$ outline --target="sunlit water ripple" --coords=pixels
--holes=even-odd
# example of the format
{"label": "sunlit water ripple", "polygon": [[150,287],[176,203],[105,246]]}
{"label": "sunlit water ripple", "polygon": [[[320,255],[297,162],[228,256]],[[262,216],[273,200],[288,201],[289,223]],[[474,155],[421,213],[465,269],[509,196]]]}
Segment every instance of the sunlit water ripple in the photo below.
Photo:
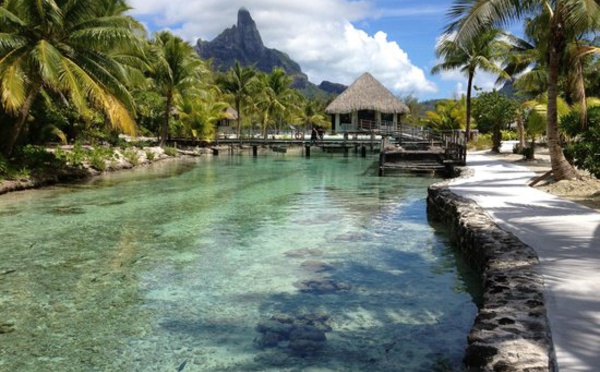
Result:
{"label": "sunlit water ripple", "polygon": [[[414,177],[376,177],[372,158],[315,157],[310,159],[278,156],[257,158],[239,157],[204,158],[185,162],[171,162],[145,169],[108,175],[90,182],[0,196],[0,324],[7,333],[0,333],[0,371],[458,371],[476,308],[473,298],[480,292],[474,275],[451,248],[442,229],[428,224],[425,207],[426,186],[435,179]],[[321,319],[314,324],[327,338],[315,348],[293,349],[291,340],[283,335],[270,346],[258,324],[303,324],[316,315]]]}

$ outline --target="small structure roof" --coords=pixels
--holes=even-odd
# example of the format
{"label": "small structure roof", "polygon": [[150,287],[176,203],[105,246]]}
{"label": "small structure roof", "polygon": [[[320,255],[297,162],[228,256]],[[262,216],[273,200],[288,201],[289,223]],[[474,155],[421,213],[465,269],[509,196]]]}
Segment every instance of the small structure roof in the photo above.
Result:
{"label": "small structure roof", "polygon": [[237,120],[238,118],[238,112],[234,109],[230,107],[229,106],[226,110],[225,109],[224,116],[226,119],[233,120]]}
{"label": "small structure roof", "polygon": [[373,110],[388,114],[396,114],[409,113],[409,109],[401,100],[397,98],[367,71],[355,81],[331,103],[327,107],[325,111],[330,114],[346,114],[360,110]]}

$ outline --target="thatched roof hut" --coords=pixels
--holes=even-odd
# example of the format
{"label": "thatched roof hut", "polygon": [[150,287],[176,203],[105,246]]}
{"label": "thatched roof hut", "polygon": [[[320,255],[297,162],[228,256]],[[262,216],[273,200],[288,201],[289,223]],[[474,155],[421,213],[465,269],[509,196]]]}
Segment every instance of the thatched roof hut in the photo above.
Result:
{"label": "thatched roof hut", "polygon": [[327,107],[325,111],[332,115],[332,130],[346,133],[370,131],[371,133],[378,132],[396,132],[402,115],[409,113],[409,108],[369,73],[364,73],[332,102]]}
{"label": "thatched roof hut", "polygon": [[228,109],[223,110],[221,118],[217,121],[217,126],[218,130],[222,132],[226,132],[230,130],[232,125],[238,118],[238,112],[234,109],[230,107],[226,108]]}
{"label": "thatched roof hut", "polygon": [[230,107],[228,107],[225,111],[223,116],[227,119],[232,120],[237,120],[238,118],[238,112],[234,109]]}
{"label": "thatched roof hut", "polygon": [[330,114],[348,114],[355,111],[366,110],[370,110],[388,114],[404,114],[409,113],[409,109],[402,101],[397,98],[386,88],[368,72],[363,74],[332,102],[326,107],[326,112]]}

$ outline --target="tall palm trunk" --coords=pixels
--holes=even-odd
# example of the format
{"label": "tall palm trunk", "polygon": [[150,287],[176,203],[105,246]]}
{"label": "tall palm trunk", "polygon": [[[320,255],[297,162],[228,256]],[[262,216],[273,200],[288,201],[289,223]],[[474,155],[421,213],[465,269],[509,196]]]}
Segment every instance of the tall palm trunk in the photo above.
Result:
{"label": "tall palm trunk", "polygon": [[580,109],[580,119],[581,127],[584,131],[588,129],[587,110],[585,87],[583,68],[581,57],[580,57],[575,60],[576,82],[576,87],[575,89],[576,97],[578,101]]}
{"label": "tall palm trunk", "polygon": [[8,157],[12,156],[15,146],[22,132],[28,117],[29,113],[34,101],[37,96],[39,92],[41,87],[38,85],[34,85],[31,89],[23,105],[19,111],[16,121],[10,130],[9,129],[8,135],[4,142],[4,145],[2,151],[4,156]]}
{"label": "tall palm trunk", "polygon": [[470,139],[471,125],[470,127],[471,117],[471,98],[472,84],[474,76],[475,71],[469,70],[468,77],[468,82],[466,102],[466,118],[465,139],[465,143],[468,143]]}
{"label": "tall palm trunk", "polygon": [[519,113],[517,117],[517,121],[518,143],[518,151],[522,151],[525,146],[525,131],[522,113],[521,114],[521,110],[519,110]]}
{"label": "tall palm trunk", "polygon": [[173,95],[170,91],[167,95],[166,105],[165,110],[165,115],[163,124],[161,134],[160,146],[163,147],[167,144],[166,143],[168,137],[170,121],[170,112],[172,107]]}
{"label": "tall palm trunk", "polygon": [[241,145],[241,112],[240,110],[241,104],[239,99],[237,99],[235,103],[237,112],[237,136],[238,140],[240,143]]}
{"label": "tall palm trunk", "polygon": [[561,10],[557,9],[552,21],[550,33],[551,37],[550,42],[548,72],[548,97],[547,120],[547,134],[549,151],[553,176],[556,180],[571,179],[579,178],[577,171],[573,167],[566,159],[560,142],[558,129],[557,98],[558,94],[557,89],[559,72],[560,58],[564,49],[564,26],[560,18]]}

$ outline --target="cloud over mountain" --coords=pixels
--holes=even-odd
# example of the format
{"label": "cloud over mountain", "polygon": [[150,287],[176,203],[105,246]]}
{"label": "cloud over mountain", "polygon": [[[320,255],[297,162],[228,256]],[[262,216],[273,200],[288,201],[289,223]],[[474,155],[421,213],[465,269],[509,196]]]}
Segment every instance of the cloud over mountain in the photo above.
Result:
{"label": "cloud over mountain", "polygon": [[276,0],[253,0],[251,5],[239,0],[204,0],[200,1],[180,0],[130,0],[130,4],[134,9],[131,13],[154,30],[169,29],[194,44],[198,39],[211,40],[222,31],[236,23],[238,8],[245,7],[251,12],[263,39],[265,46],[283,51],[300,64],[310,80],[316,83],[326,80],[349,84],[363,72],[369,71],[386,86],[398,94],[436,92],[437,86],[427,79],[423,70],[412,64],[409,57],[395,41],[388,40],[387,34],[381,31],[371,36],[355,25],[376,15],[377,11],[366,1],[330,0],[291,0],[284,2]]}

